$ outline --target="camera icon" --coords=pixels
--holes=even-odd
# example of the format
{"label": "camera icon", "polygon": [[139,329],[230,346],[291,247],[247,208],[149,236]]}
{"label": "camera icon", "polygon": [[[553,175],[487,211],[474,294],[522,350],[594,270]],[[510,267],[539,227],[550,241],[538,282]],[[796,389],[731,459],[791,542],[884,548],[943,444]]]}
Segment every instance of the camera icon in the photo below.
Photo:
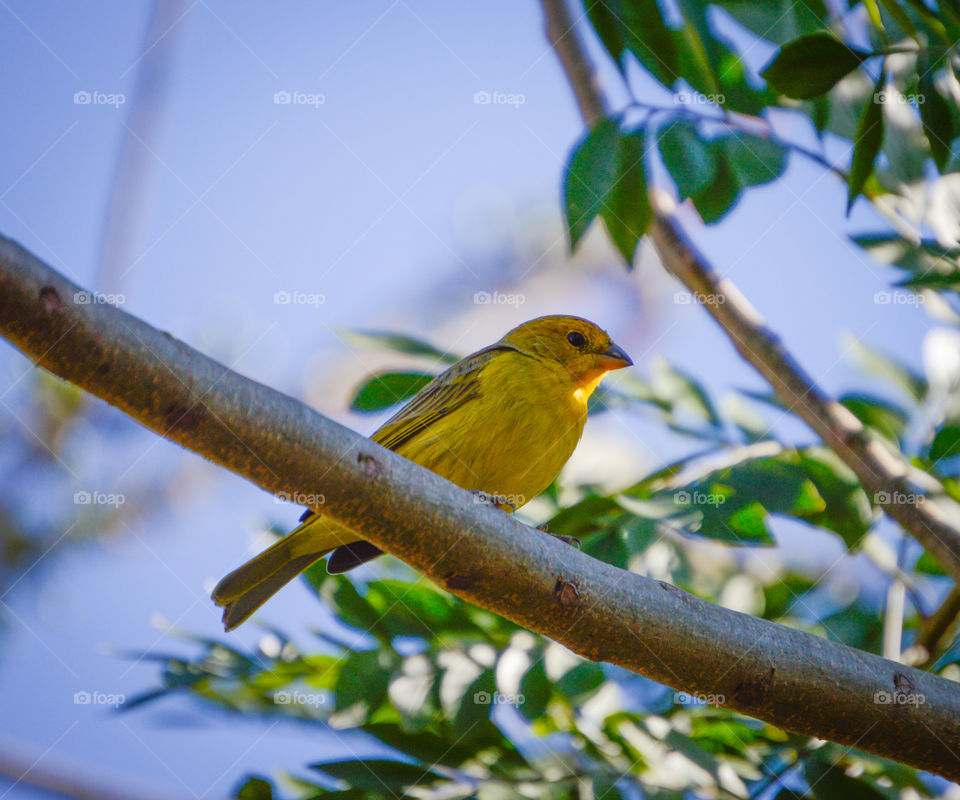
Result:
{"label": "camera icon", "polygon": [[686,292],[679,291],[674,294],[674,303],[680,305],[686,305],[691,303],[691,296]]}
{"label": "camera icon", "polygon": [[677,504],[684,505],[688,505],[691,501],[691,497],[690,493],[684,490],[680,490],[674,494],[674,499]]}
{"label": "camera icon", "polygon": [[83,91],[74,92],[73,99],[74,104],[79,105],[89,105],[92,101],[92,97],[91,92]]}
{"label": "camera icon", "polygon": [[79,705],[87,705],[91,703],[91,694],[86,691],[79,691],[74,693],[73,700],[74,704]]}
{"label": "camera icon", "polygon": [[279,291],[274,294],[273,299],[274,304],[283,305],[287,305],[291,303],[292,297],[290,292],[286,291]]}
{"label": "camera icon", "polygon": [[475,704],[484,705],[489,705],[491,701],[491,696],[489,692],[483,691],[479,691],[474,694],[473,699]]}
{"label": "camera icon", "polygon": [[490,92],[481,90],[474,93],[473,98],[474,105],[491,105],[492,97]]}
{"label": "camera icon", "polygon": [[291,703],[292,699],[291,692],[287,691],[279,691],[274,694],[274,702],[280,705],[287,705]]}
{"label": "camera icon", "polygon": [[81,290],[74,293],[73,297],[74,303],[81,305],[85,305],[90,304],[92,298],[90,293],[86,291]]}
{"label": "camera icon", "polygon": [[279,91],[274,93],[273,98],[274,105],[289,105],[292,101],[292,94],[288,91]]}
{"label": "camera icon", "polygon": [[74,503],[77,505],[86,505],[91,504],[92,500],[92,496],[90,492],[84,491],[78,491],[74,493]]}
{"label": "camera icon", "polygon": [[887,691],[879,690],[874,694],[874,703],[886,705],[893,703],[893,695]]}
{"label": "camera icon", "polygon": [[876,504],[883,505],[890,503],[892,498],[889,492],[882,490],[874,494],[874,498]]}
{"label": "camera icon", "polygon": [[491,293],[482,291],[474,294],[473,300],[475,305],[486,305],[491,303],[492,298]]}
{"label": "camera icon", "polygon": [[891,293],[887,291],[879,291],[874,294],[874,303],[880,305],[887,305],[891,304]]}

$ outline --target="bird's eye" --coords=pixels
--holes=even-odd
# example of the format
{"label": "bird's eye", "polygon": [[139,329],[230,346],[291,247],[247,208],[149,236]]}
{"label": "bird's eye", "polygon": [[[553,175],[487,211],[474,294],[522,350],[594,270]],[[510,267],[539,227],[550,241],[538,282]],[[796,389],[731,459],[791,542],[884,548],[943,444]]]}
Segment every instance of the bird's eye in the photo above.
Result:
{"label": "bird's eye", "polygon": [[577,331],[571,331],[567,336],[568,343],[577,348],[583,348],[586,344],[586,339],[583,334]]}

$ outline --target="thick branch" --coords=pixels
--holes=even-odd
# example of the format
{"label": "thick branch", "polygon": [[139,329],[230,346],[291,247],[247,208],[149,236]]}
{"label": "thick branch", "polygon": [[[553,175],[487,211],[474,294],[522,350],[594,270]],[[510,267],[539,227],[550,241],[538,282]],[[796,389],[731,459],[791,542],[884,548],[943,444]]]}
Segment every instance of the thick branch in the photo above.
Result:
{"label": "thick branch", "polygon": [[[947,516],[960,517],[956,504],[946,499],[935,500],[920,493],[906,481],[907,467],[902,457],[896,458],[877,441],[868,436],[859,420],[839,403],[828,397],[799,365],[732,282],[721,278],[688,238],[656,192],[651,196],[656,210],[649,232],[665,268],[677,277],[696,298],[705,298],[704,306],[722,328],[742,357],[763,375],[789,409],[803,419],[854,472],[874,502],[936,557],[953,576],[960,579],[960,531]],[[568,11],[566,0],[541,0],[546,22],[547,37],[554,48],[572,88],[583,120],[589,126],[607,113],[605,100],[597,88],[593,70]]]}
{"label": "thick branch", "polygon": [[[296,400],[239,375],[170,336],[107,304],[75,302],[79,288],[16,244],[0,237],[0,333],[42,366],[124,410],[148,428],[245,477],[270,492],[323,493],[323,513],[346,524],[457,595],[554,639],[588,658],[618,664],[685,692],[721,695],[726,706],[793,731],[844,743],[960,780],[960,688],[942,678],[695,598],[674,586],[613,567],[526,526],[493,507],[473,502],[473,495],[326,418]],[[910,702],[876,703],[877,692],[882,697],[910,697]]]}

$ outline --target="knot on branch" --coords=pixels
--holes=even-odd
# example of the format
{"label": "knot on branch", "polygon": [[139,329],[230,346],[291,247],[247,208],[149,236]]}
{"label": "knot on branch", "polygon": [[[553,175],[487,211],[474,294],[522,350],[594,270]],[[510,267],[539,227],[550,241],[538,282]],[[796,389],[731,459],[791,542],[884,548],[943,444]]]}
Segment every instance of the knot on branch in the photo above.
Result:
{"label": "knot on branch", "polygon": [[751,707],[762,706],[773,685],[776,669],[772,665],[766,672],[755,678],[748,678],[739,682],[733,690],[733,696],[739,702]]}
{"label": "knot on branch", "polygon": [[560,606],[567,609],[579,607],[581,600],[581,596],[578,583],[576,579],[568,581],[562,575],[557,578],[554,588],[554,594]]}
{"label": "knot on branch", "polygon": [[364,453],[359,453],[357,457],[357,461],[367,478],[373,481],[378,480],[384,472],[384,468],[380,461],[372,455]]}
{"label": "knot on branch", "polygon": [[64,303],[57,290],[53,286],[47,285],[42,287],[39,293],[39,299],[45,311],[54,314],[59,314],[63,312],[64,308]]}

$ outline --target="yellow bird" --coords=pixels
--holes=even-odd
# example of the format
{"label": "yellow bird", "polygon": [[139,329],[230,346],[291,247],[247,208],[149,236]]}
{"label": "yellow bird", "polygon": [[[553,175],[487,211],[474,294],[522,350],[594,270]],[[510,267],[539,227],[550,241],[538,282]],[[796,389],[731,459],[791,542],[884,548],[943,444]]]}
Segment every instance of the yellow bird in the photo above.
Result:
{"label": "yellow bird", "polygon": [[[579,317],[555,315],[533,319],[511,330],[495,344],[471,354],[436,377],[372,435],[371,439],[464,488],[483,493],[510,513],[547,488],[576,449],[586,420],[588,399],[607,372],[632,365],[631,359],[595,324]],[[301,518],[302,524],[275,544],[222,579],[213,591],[213,600],[224,609],[223,620],[226,631],[235,628],[295,576],[328,553],[327,573],[341,573],[383,554],[378,547],[359,538],[353,530],[308,510]]]}

